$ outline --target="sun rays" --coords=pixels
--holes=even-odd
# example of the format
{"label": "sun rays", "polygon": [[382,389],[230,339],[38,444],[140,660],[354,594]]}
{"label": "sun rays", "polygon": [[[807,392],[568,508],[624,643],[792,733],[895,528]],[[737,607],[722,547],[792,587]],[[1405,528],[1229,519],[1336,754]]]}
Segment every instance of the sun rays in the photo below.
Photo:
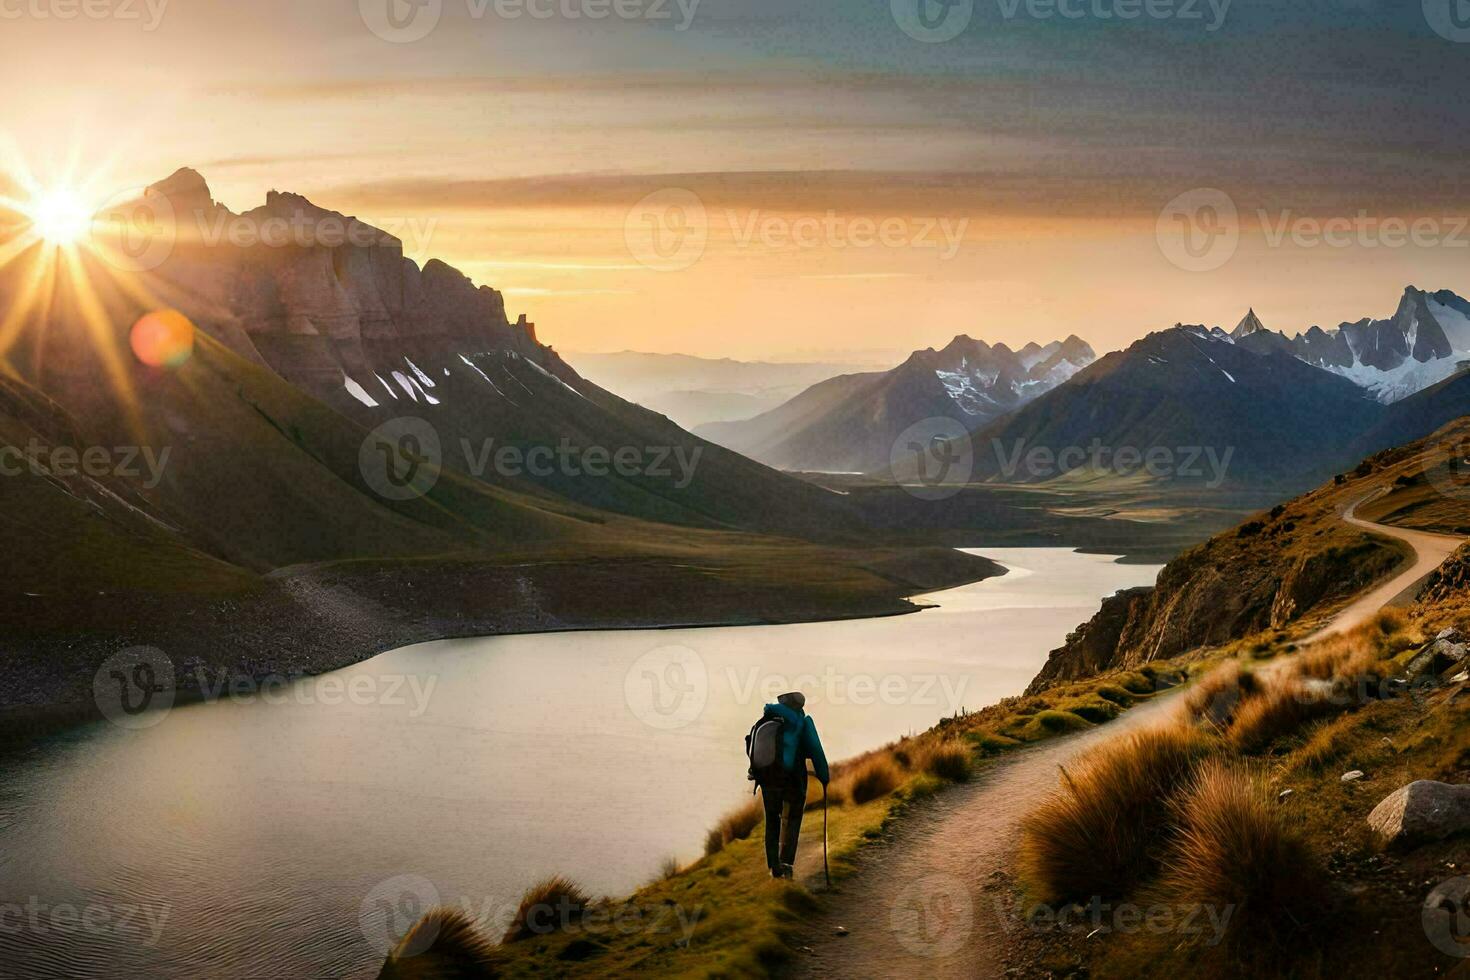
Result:
{"label": "sun rays", "polygon": [[31,372],[43,369],[46,362],[67,358],[66,344],[86,344],[127,413],[137,411],[128,364],[128,331],[138,316],[162,306],[136,262],[130,262],[126,209],[117,202],[140,199],[142,194],[119,194],[107,185],[106,167],[83,173],[80,152],[71,152],[65,164],[39,177],[9,139],[0,136],[0,364],[13,373],[15,356],[24,350]]}

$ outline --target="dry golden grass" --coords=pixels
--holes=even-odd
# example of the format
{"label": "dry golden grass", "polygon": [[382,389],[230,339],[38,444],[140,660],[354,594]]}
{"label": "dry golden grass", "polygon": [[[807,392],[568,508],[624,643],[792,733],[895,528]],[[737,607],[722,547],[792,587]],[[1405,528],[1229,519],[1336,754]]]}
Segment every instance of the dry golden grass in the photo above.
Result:
{"label": "dry golden grass", "polygon": [[849,799],[856,804],[863,804],[889,794],[901,783],[903,778],[900,768],[891,755],[884,753],[871,756],[855,767],[844,778],[839,791],[845,799]]}
{"label": "dry golden grass", "polygon": [[742,840],[748,837],[764,817],[764,806],[757,796],[724,816],[707,834],[705,846],[705,855],[711,855],[717,853],[733,840]]}
{"label": "dry golden grass", "polygon": [[1071,899],[1122,895],[1154,869],[1153,851],[1170,816],[1164,801],[1189,779],[1194,766],[1214,750],[1214,739],[1184,724],[1172,723],[1151,728],[1107,743],[1084,758],[1073,772],[1063,772],[1061,789],[1023,819],[1019,864],[1024,878],[1037,899],[1051,903]]}
{"label": "dry golden grass", "polygon": [[916,760],[919,769],[930,774],[952,782],[965,782],[971,777],[972,753],[965,743],[954,740],[948,740],[935,743],[924,750]]}
{"label": "dry golden grass", "polygon": [[1160,892],[1175,906],[1207,905],[1230,916],[1224,944],[1217,952],[1247,971],[1241,975],[1273,973],[1286,961],[1302,953],[1301,944],[1331,907],[1325,872],[1303,835],[1288,824],[1285,812],[1241,769],[1215,759],[1202,762],[1184,792],[1170,806],[1179,827],[1165,860]]}
{"label": "dry golden grass", "polygon": [[1260,692],[1262,686],[1255,674],[1237,663],[1232,662],[1221,665],[1202,678],[1189,692],[1185,701],[1185,710],[1192,716],[1201,720],[1216,731],[1222,731],[1228,726],[1242,704]]}
{"label": "dry golden grass", "polygon": [[390,953],[378,976],[378,980],[448,980],[455,977],[464,980],[489,980],[497,975],[493,961],[494,947],[467,915],[459,910],[440,906],[432,909],[416,923]]}
{"label": "dry golden grass", "polygon": [[501,942],[508,944],[554,932],[582,918],[591,902],[591,896],[579,885],[566,877],[558,875],[544,880],[531,888],[525,893]]}
{"label": "dry golden grass", "polygon": [[1356,727],[1356,719],[1348,714],[1320,723],[1311,729],[1305,742],[1295,753],[1294,760],[1297,764],[1319,772],[1340,757]]}
{"label": "dry golden grass", "polygon": [[1272,679],[1262,693],[1245,701],[1238,710],[1225,733],[1229,745],[1240,754],[1252,755],[1264,752],[1282,737],[1296,733],[1307,723],[1342,709],[1330,699],[1325,691],[1315,690],[1296,678]]}

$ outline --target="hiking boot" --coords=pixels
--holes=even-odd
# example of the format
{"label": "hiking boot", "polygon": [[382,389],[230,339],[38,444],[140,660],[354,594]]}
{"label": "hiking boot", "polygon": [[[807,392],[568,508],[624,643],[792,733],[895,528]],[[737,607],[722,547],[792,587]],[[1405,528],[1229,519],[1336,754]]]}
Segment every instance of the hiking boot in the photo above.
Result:
{"label": "hiking boot", "polygon": [[781,879],[783,876],[783,872],[782,867],[770,868],[770,874],[773,879]]}
{"label": "hiking boot", "polygon": [[778,876],[787,879],[794,879],[794,867],[790,864],[782,864],[779,870]]}

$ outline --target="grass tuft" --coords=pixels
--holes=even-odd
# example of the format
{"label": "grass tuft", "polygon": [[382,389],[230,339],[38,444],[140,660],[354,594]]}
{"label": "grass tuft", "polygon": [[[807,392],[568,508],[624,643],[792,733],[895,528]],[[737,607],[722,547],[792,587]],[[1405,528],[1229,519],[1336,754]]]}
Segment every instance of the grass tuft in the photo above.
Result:
{"label": "grass tuft", "polygon": [[1301,945],[1331,908],[1325,872],[1304,837],[1289,824],[1287,816],[1244,771],[1210,759],[1201,765],[1184,793],[1171,805],[1180,830],[1167,856],[1161,887],[1168,900],[1180,906],[1212,906],[1217,918],[1230,914],[1222,952],[1247,974],[1276,972],[1285,961],[1302,953]]}
{"label": "grass tuft", "polygon": [[843,792],[855,804],[861,805],[889,794],[900,784],[902,777],[898,767],[888,755],[875,755],[858,766],[845,778]]}
{"label": "grass tuft", "polygon": [[961,742],[951,740],[937,743],[925,751],[919,760],[923,771],[950,782],[965,782],[970,778],[972,758],[969,748]]}
{"label": "grass tuft", "polygon": [[463,978],[467,980],[489,980],[497,975],[493,960],[494,947],[467,915],[459,910],[440,906],[431,909],[417,921],[389,954],[378,975],[378,980],[434,980],[438,978]]}
{"label": "grass tuft", "polygon": [[1183,724],[1165,724],[1108,742],[1084,757],[1073,773],[1064,770],[1060,789],[1023,820],[1020,865],[1024,879],[1039,901],[1055,903],[1070,899],[1122,895],[1155,867],[1154,847],[1170,816],[1164,801],[1189,778],[1194,766],[1214,749],[1213,739]]}
{"label": "grass tuft", "polygon": [[557,875],[546,879],[526,891],[502,940],[502,944],[509,944],[559,931],[582,919],[591,903],[591,897],[579,884],[563,876]]}
{"label": "grass tuft", "polygon": [[732,841],[746,839],[761,822],[764,817],[764,807],[759,798],[754,798],[724,816],[707,834],[705,845],[705,855],[712,855],[719,852]]}

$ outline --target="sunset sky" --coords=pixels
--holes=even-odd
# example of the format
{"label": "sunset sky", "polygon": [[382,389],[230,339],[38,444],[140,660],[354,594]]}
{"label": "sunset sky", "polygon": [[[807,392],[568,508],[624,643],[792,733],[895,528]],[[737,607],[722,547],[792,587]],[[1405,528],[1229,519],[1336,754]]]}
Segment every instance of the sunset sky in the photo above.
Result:
{"label": "sunset sky", "polygon": [[[1470,44],[1436,34],[1420,0],[1237,0],[1227,8],[1185,0],[1201,19],[1099,17],[1130,0],[1073,0],[1082,18],[1035,18],[1008,0],[982,0],[958,37],[929,44],[900,29],[904,0],[619,0],[636,18],[565,16],[613,7],[611,0],[538,0],[554,17],[535,18],[517,1],[427,0],[400,13],[438,19],[425,38],[398,44],[374,34],[384,1],[89,0],[91,11],[63,21],[70,0],[5,0],[0,3],[6,138],[44,182],[75,149],[82,169],[119,188],[160,179],[184,164],[202,171],[220,201],[239,212],[261,203],[268,189],[291,190],[398,232],[413,258],[440,257],[507,294],[508,307],[537,321],[542,339],[564,350],[642,350],[777,359],[941,345],[956,332],[1016,345],[1076,333],[1105,350],[1178,320],[1232,325],[1252,304],[1269,326],[1291,330],[1390,313],[1404,284],[1470,291],[1470,169]],[[1239,247],[1215,267],[1192,272],[1170,259],[1168,203],[1198,187],[1224,190],[1242,215]],[[647,260],[642,199],[657,192],[655,219],[699,223],[703,252]],[[1349,241],[1320,243],[1301,216],[1355,218]],[[1416,242],[1399,244],[1386,219],[1421,222]],[[700,205],[669,218],[668,200]],[[1271,228],[1296,230],[1273,244]]]}

